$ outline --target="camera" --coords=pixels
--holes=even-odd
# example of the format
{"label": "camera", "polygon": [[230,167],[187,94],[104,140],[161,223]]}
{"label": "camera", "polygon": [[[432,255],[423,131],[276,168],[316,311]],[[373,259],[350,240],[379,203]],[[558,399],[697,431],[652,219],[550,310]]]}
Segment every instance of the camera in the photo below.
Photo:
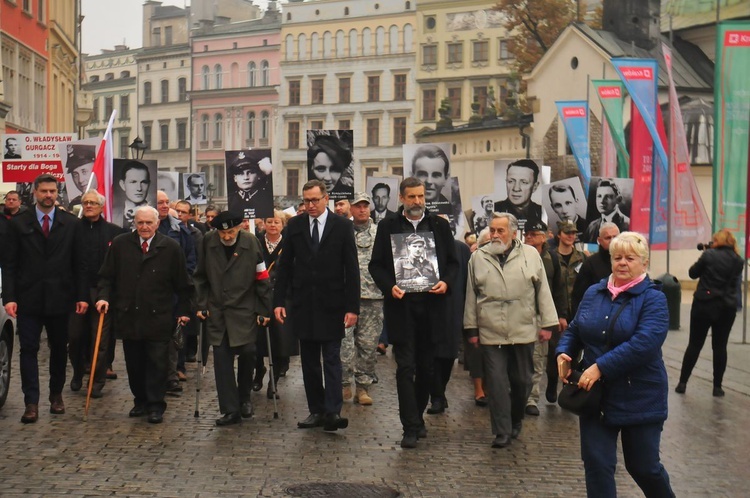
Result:
{"label": "camera", "polygon": [[697,249],[700,251],[704,251],[704,250],[712,248],[713,244],[713,241],[710,241],[706,243],[698,243],[697,245]]}

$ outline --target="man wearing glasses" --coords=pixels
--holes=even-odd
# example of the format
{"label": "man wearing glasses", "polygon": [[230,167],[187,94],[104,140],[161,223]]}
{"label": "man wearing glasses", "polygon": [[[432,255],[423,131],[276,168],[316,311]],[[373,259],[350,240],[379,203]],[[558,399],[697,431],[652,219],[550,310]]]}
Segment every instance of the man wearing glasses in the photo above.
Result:
{"label": "man wearing glasses", "polygon": [[[325,184],[319,180],[310,180],[303,187],[303,200],[308,211],[289,220],[279,261],[273,301],[275,318],[283,324],[288,316],[291,320],[293,331],[300,341],[300,353],[304,384],[310,416],[297,424],[300,429],[322,426],[325,431],[334,431],[348,427],[348,420],[339,416],[343,404],[342,389],[341,342],[346,328],[356,326],[360,305],[360,274],[352,222],[329,211],[326,206],[329,199]],[[291,302],[290,309],[286,308],[287,297]],[[322,380],[325,371],[325,388]],[[322,354],[323,366],[319,363]]]}
{"label": "man wearing glasses", "polygon": [[365,192],[357,192],[354,196],[350,209],[354,226],[354,233],[360,272],[360,313],[356,326],[347,328],[345,337],[342,343],[341,356],[343,367],[343,400],[352,399],[351,380],[353,375],[355,380],[356,390],[354,394],[354,402],[363,405],[372,405],[373,401],[368,391],[375,378],[376,350],[383,323],[383,295],[375,284],[368,269],[372,253],[372,247],[377,231],[377,226],[370,216],[370,198]]}

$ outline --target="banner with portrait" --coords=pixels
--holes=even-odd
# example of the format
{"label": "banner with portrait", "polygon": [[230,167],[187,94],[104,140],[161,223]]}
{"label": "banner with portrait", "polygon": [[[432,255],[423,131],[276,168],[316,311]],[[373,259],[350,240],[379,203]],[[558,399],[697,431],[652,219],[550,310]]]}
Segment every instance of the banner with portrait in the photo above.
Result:
{"label": "banner with portrait", "polygon": [[434,236],[432,232],[417,232],[413,233],[400,233],[391,235],[391,244],[393,256],[396,285],[406,293],[427,292],[440,280],[436,249]]}
{"label": "banner with portrait", "polygon": [[86,190],[98,188],[98,180],[93,172],[95,159],[101,142],[101,138],[91,138],[75,141],[58,143],[57,148],[60,158],[64,175],[65,188],[68,200],[67,204],[63,204],[71,211],[76,211],[81,204],[81,199]]}
{"label": "banner with portrait", "polygon": [[574,222],[579,233],[579,238],[582,238],[587,226],[586,218],[587,212],[587,200],[579,178],[574,177],[542,185],[542,204],[548,220],[548,226],[554,234],[558,233],[557,221],[570,221]]}
{"label": "banner with portrait", "polygon": [[154,178],[157,178],[157,161],[150,160],[113,159],[113,186],[112,223],[125,228],[133,229],[134,212],[137,207],[148,205],[156,208],[156,193],[157,189],[152,183]]}
{"label": "banner with portrait", "polygon": [[378,177],[370,176],[366,178],[366,193],[372,198],[371,211],[371,217],[376,224],[387,216],[397,215],[399,201],[399,186],[401,179],[396,176],[388,176]]}
{"label": "banner with portrait", "polygon": [[353,199],[354,195],[354,164],[353,151],[354,143],[352,130],[306,130],[308,179],[324,181],[330,200]]}
{"label": "banner with portrait", "polygon": [[196,206],[205,205],[208,203],[207,192],[207,187],[206,172],[192,172],[190,173],[181,173],[180,176],[180,183],[179,183],[181,191],[180,196],[185,201],[190,202],[191,206]]}
{"label": "banner with portrait", "polygon": [[452,201],[453,190],[458,186],[451,182],[450,165],[450,143],[437,143],[435,144],[411,144],[403,145],[403,163],[404,177],[414,177],[422,181],[425,186],[425,206],[431,213],[451,215],[455,211]]}
{"label": "banner with portrait", "polygon": [[255,149],[249,150],[225,151],[228,204],[228,210],[242,215],[244,219],[252,219],[272,217],[274,208],[273,201],[273,168],[270,149]]}
{"label": "banner with portrait", "polygon": [[519,227],[519,235],[523,234],[525,225],[547,220],[546,214],[542,209],[541,203],[542,199],[541,185],[549,182],[552,169],[548,166],[541,166],[541,160],[525,159],[516,160],[496,160],[494,168],[495,188],[494,196],[496,200],[494,206],[495,212],[506,212],[512,214],[518,219]]}
{"label": "banner with portrait", "polygon": [[611,222],[617,225],[621,233],[631,229],[631,221],[630,217],[633,199],[633,192],[634,180],[629,178],[614,178],[592,177],[589,189],[586,218],[589,223],[581,239],[583,243],[597,244],[600,226],[606,222]]}
{"label": "banner with portrait", "polygon": [[182,198],[182,192],[180,188],[180,173],[172,171],[160,171],[157,172],[157,189],[165,192],[170,201],[173,202]]}

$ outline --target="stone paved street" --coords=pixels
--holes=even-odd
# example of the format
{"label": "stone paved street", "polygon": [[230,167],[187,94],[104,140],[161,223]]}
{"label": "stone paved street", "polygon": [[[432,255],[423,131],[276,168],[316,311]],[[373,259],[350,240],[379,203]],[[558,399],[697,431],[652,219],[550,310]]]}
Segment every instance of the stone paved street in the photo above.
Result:
{"label": "stone paved street", "polygon": [[[307,415],[298,361],[293,361],[288,376],[280,382],[280,419],[274,419],[272,404],[263,391],[255,394],[256,416],[235,427],[217,428],[213,421],[219,415],[210,363],[203,384],[200,418],[194,418],[197,365],[191,363],[182,398],[170,398],[164,424],[155,426],[127,416],[132,403],[119,344],[115,368],[121,378],[108,382],[103,399],[93,400],[88,422],[82,422],[85,395],[64,390],[67,414],[52,417],[45,401],[40,406],[40,421],[26,426],[19,422],[23,409],[16,347],[13,363],[13,382],[8,401],[0,412],[0,497],[109,496],[207,497],[220,496],[287,496],[290,485],[320,482],[386,485],[406,496],[432,497],[547,496],[585,496],[576,417],[543,402],[540,417],[526,419],[521,437],[508,449],[492,450],[487,410],[474,406],[469,376],[457,364],[449,389],[449,408],[444,415],[426,416],[429,434],[414,451],[399,448],[401,434],[396,407],[394,364],[390,355],[377,358],[380,383],[373,388],[374,407],[363,407],[346,403],[342,414],[350,419],[349,428],[336,434],[296,429],[296,422]],[[741,338],[741,313],[730,341],[730,363],[723,400],[711,397],[710,346],[706,347],[685,396],[669,393],[670,416],[663,435],[662,456],[677,496],[747,497],[748,477],[747,462],[750,434],[746,429],[750,403],[750,346],[738,344]],[[671,332],[664,349],[672,389],[675,384],[687,337],[690,295],[684,294],[682,309],[682,330]],[[619,496],[642,496],[622,465],[618,467]]]}

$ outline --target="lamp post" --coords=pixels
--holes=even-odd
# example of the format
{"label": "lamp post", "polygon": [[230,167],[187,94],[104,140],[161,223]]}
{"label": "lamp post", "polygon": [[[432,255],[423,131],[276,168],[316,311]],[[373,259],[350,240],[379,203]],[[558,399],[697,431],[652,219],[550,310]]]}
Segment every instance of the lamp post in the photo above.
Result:
{"label": "lamp post", "polygon": [[209,183],[207,187],[208,198],[207,201],[208,205],[212,205],[213,203],[213,196],[216,190],[216,188],[214,184],[213,183]]}
{"label": "lamp post", "polygon": [[140,138],[141,137],[136,137],[133,142],[129,146],[131,153],[131,158],[135,160],[142,160],[144,156],[147,147]]}

